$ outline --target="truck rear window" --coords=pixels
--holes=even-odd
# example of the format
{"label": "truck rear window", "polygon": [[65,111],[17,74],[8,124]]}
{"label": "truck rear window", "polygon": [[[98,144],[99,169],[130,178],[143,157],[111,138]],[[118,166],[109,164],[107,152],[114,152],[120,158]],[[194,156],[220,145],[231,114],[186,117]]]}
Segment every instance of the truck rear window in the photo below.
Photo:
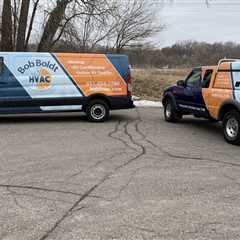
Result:
{"label": "truck rear window", "polygon": [[209,88],[210,83],[213,72],[213,70],[206,70],[205,74],[203,78],[202,84],[202,88]]}

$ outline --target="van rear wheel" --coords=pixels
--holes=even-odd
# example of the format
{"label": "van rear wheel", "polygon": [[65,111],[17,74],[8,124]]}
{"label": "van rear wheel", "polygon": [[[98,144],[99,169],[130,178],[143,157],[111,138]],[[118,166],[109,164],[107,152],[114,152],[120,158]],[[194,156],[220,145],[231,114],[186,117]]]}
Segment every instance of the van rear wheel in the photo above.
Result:
{"label": "van rear wheel", "polygon": [[238,111],[234,110],[225,114],[223,121],[223,127],[224,137],[228,143],[236,145],[239,145],[240,143],[240,114]]}
{"label": "van rear wheel", "polygon": [[109,117],[110,113],[110,110],[108,105],[105,101],[100,99],[96,99],[91,101],[87,104],[86,111],[85,110],[88,120],[92,122],[102,122],[106,121]]}

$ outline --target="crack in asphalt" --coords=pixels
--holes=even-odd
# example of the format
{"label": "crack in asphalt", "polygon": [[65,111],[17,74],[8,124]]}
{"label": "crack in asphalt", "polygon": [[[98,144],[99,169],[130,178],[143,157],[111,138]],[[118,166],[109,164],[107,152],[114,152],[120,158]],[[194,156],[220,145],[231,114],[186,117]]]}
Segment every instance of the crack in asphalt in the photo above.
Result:
{"label": "crack in asphalt", "polygon": [[[136,169],[133,171],[132,171],[128,180],[120,189],[117,194],[117,195],[111,198],[107,198],[102,196],[97,196],[97,197],[106,201],[111,202],[120,198],[122,193],[126,190],[133,180],[135,176],[136,176],[138,172],[144,169],[144,170],[152,168],[154,168],[154,166],[150,165],[148,166],[141,167],[137,169]],[[93,196],[92,194],[91,196]]]}
{"label": "crack in asphalt", "polygon": [[[109,137],[113,139],[117,140],[123,143],[125,147],[127,147],[133,150],[138,153],[136,156],[131,158],[127,161],[120,165],[116,167],[112,171],[108,173],[96,184],[84,193],[65,213],[61,218],[56,221],[52,228],[47,231],[39,240],[44,240],[48,238],[50,234],[54,232],[54,231],[68,216],[72,214],[72,213],[78,205],[99,187],[104,183],[105,183],[108,178],[113,175],[119,170],[125,167],[134,161],[135,161],[141,157],[146,154],[146,148],[141,144],[136,141],[132,135],[128,130],[127,128],[131,122],[129,121],[128,121],[123,125],[125,136],[128,136],[130,142],[138,148],[141,150],[139,152],[136,148],[132,148],[128,142],[119,137],[113,136],[119,131],[119,127],[122,121],[118,121],[115,125],[114,130],[108,134]],[[129,185],[131,181],[128,181],[127,185]],[[135,122],[135,125],[138,125],[138,122]],[[137,126],[134,127],[137,128]]]}
{"label": "crack in asphalt", "polygon": [[88,190],[68,209],[62,216],[62,217],[58,219],[55,223],[43,236],[38,239],[40,240],[44,240],[48,238],[50,234],[54,232],[54,231],[68,216],[72,214],[72,213],[79,204],[85,199],[98,187],[103,183],[104,183],[109,176],[110,175],[106,175],[104,178]]}
{"label": "crack in asphalt", "polygon": [[[7,187],[7,189],[10,193],[10,194],[13,198],[13,195],[21,197],[22,196],[30,197],[36,199],[40,200],[39,199],[50,201],[53,202],[58,202],[71,204],[74,202],[72,201],[68,201],[60,199],[45,197],[39,196],[33,195],[35,194],[20,193],[12,190],[11,188]],[[16,196],[15,199],[17,200]],[[68,192],[67,194],[69,194]],[[78,194],[77,196],[79,196]]]}
{"label": "crack in asphalt", "polygon": [[48,192],[52,192],[64,194],[76,195],[77,196],[82,196],[82,194],[74,192],[68,191],[58,190],[46,188],[30,186],[22,185],[18,185],[4,184],[0,184],[0,188],[7,188],[24,189],[35,190],[39,191]]}
{"label": "crack in asphalt", "polygon": [[139,117],[138,118],[133,120],[134,121],[126,121],[126,122],[123,126],[123,133],[127,136],[130,141],[132,145],[136,146],[136,148],[132,148],[128,142],[119,137],[113,136],[119,131],[119,127],[121,123],[121,121],[118,121],[118,122],[115,126],[114,130],[108,134],[109,137],[119,141],[121,142],[127,147],[133,150],[137,153],[137,155],[131,158],[124,163],[118,166],[113,170],[115,171],[120,170],[120,169],[125,167],[133,162],[137,160],[141,157],[146,154],[146,149],[144,145],[136,141],[133,136],[128,130],[128,125],[129,127],[130,123],[134,123],[134,128],[136,129],[138,128],[139,120],[140,120]]}
{"label": "crack in asphalt", "polygon": [[[109,137],[113,139],[121,142],[126,148],[130,148],[131,150],[136,151],[136,149],[129,145],[129,143],[123,139],[119,137],[114,136],[119,130],[119,126],[120,128],[122,122],[120,119],[115,125],[114,130],[108,134]],[[123,127],[126,128],[126,125],[127,127],[129,121],[127,121],[124,125]]]}
{"label": "crack in asphalt", "polygon": [[[90,196],[94,191],[104,183],[105,183],[108,178],[116,173],[120,169],[125,167],[134,161],[135,161],[145,154],[146,154],[146,150],[144,146],[136,141],[127,128],[132,121],[127,121],[123,126],[123,131],[125,135],[129,138],[131,144],[137,148],[132,147],[126,140],[115,136],[116,133],[119,132],[119,128],[121,124],[121,121],[119,121],[115,126],[113,131],[108,134],[108,136],[123,143],[125,147],[126,147],[137,152],[136,156],[132,157],[127,161],[115,167],[112,171],[108,173],[96,184],[89,189],[84,193],[82,194],[74,192],[39,187],[23,185],[4,184],[0,184],[0,188],[7,188],[8,190],[13,189],[24,189],[41,191],[46,192],[52,192],[66,194],[74,195],[80,197],[55,223],[43,236],[38,239],[40,240],[44,240],[48,238],[51,233],[53,233],[56,228],[70,215],[77,209],[80,211],[83,207],[78,208],[77,207],[82,201],[88,197],[101,198],[98,196]],[[139,120],[138,122],[138,118],[134,124],[136,130]],[[102,163],[102,161],[96,163],[95,166]],[[130,184],[130,179],[127,184]],[[122,189],[120,192],[124,190]],[[19,205],[18,203],[15,204]],[[18,206],[21,207],[23,206]]]}
{"label": "crack in asphalt", "polygon": [[68,179],[70,179],[78,176],[84,173],[85,172],[87,172],[92,169],[102,164],[103,163],[110,161],[116,157],[117,156],[124,154],[124,152],[119,152],[121,153],[116,153],[109,157],[109,158],[97,161],[97,162],[90,166],[86,169],[84,169],[73,174],[68,177]]}
{"label": "crack in asphalt", "polygon": [[[206,158],[202,157],[191,157],[187,156],[179,155],[174,154],[166,150],[162,147],[156,144],[152,141],[148,139],[146,135],[138,128],[139,124],[137,127],[136,131],[142,136],[143,140],[144,140],[149,143],[152,147],[159,149],[160,151],[166,155],[171,158],[178,159],[192,160],[203,161],[214,162],[220,164],[232,166],[236,167],[240,167],[240,164],[236,163],[228,162],[215,159]],[[143,120],[139,111],[136,108],[137,115],[138,113],[138,117],[141,123]]]}
{"label": "crack in asphalt", "polygon": [[[163,153],[171,158],[178,159],[202,160],[215,162],[223,164],[227,164],[233,166],[240,166],[240,164],[236,164],[212,159],[206,159],[199,157],[189,157],[178,155],[173,154],[165,150],[160,146],[159,146],[152,141],[148,139],[146,135],[140,130],[140,125],[143,120],[139,111],[136,109],[137,114],[137,118],[131,121],[126,121],[123,125],[121,120],[116,123],[113,130],[108,134],[109,137],[122,143],[127,148],[132,150],[137,154],[133,157],[131,157],[126,161],[119,165],[114,168],[103,177],[94,185],[82,194],[69,191],[56,190],[52,189],[38,187],[4,184],[0,184],[0,187],[26,189],[36,190],[48,192],[52,192],[75,195],[79,197],[64,213],[54,224],[50,229],[45,232],[43,236],[38,239],[40,240],[44,240],[48,238],[59,226],[65,219],[72,215],[73,212],[77,211],[81,211],[84,207],[79,206],[82,201],[89,197],[101,198],[100,196],[96,196],[92,195],[95,190],[101,186],[112,176],[119,170],[127,166],[140,158],[146,154],[147,152],[145,145],[140,142],[129,132],[128,128],[131,123],[133,123],[134,130],[141,136],[141,140],[149,144],[153,147],[159,149]],[[128,187],[137,171],[137,169],[132,172],[130,178],[123,187],[122,186],[117,197],[118,198],[124,190]],[[120,127],[123,127],[124,138],[116,136],[119,132],[121,130]],[[107,160],[103,160],[98,162],[94,165],[103,163],[102,162]],[[82,173],[78,172],[77,175]],[[90,167],[94,169],[94,166]],[[126,137],[128,140],[127,142]]]}

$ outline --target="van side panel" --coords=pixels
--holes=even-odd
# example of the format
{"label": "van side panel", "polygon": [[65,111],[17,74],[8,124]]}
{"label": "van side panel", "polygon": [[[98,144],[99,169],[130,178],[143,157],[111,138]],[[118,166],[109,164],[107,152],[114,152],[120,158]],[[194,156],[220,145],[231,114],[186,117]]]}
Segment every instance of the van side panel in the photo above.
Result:
{"label": "van side panel", "polygon": [[64,111],[80,111],[89,98],[97,94],[102,94],[106,96],[111,103],[111,109],[121,109],[134,107],[131,97],[127,93],[127,84],[129,73],[128,57],[121,55],[87,54],[72,54],[64,53],[60,54],[42,53],[13,53],[1,52],[0,55],[4,60],[4,70],[0,77],[0,113],[28,113]]}
{"label": "van side panel", "polygon": [[96,94],[103,94],[107,96],[120,96],[127,95],[127,85],[125,81],[121,75],[114,66],[109,60],[106,55],[102,54],[55,54],[55,56],[58,60],[60,62],[82,91],[86,97]]}
{"label": "van side panel", "polygon": [[12,73],[24,89],[32,99],[53,99],[58,98],[79,97],[83,96],[81,92],[74,84],[71,79],[64,71],[57,61],[53,58],[51,54],[47,53],[39,53],[31,54],[28,53],[24,54],[15,54],[17,55],[11,54],[4,56],[4,61]]}

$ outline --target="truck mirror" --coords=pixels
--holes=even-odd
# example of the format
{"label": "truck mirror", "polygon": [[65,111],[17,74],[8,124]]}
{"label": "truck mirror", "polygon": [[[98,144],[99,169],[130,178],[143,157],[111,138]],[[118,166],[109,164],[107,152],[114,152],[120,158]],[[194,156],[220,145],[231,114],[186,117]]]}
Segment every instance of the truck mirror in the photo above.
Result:
{"label": "truck mirror", "polygon": [[177,86],[185,87],[185,85],[186,85],[184,80],[180,80],[178,81],[177,82]]}

